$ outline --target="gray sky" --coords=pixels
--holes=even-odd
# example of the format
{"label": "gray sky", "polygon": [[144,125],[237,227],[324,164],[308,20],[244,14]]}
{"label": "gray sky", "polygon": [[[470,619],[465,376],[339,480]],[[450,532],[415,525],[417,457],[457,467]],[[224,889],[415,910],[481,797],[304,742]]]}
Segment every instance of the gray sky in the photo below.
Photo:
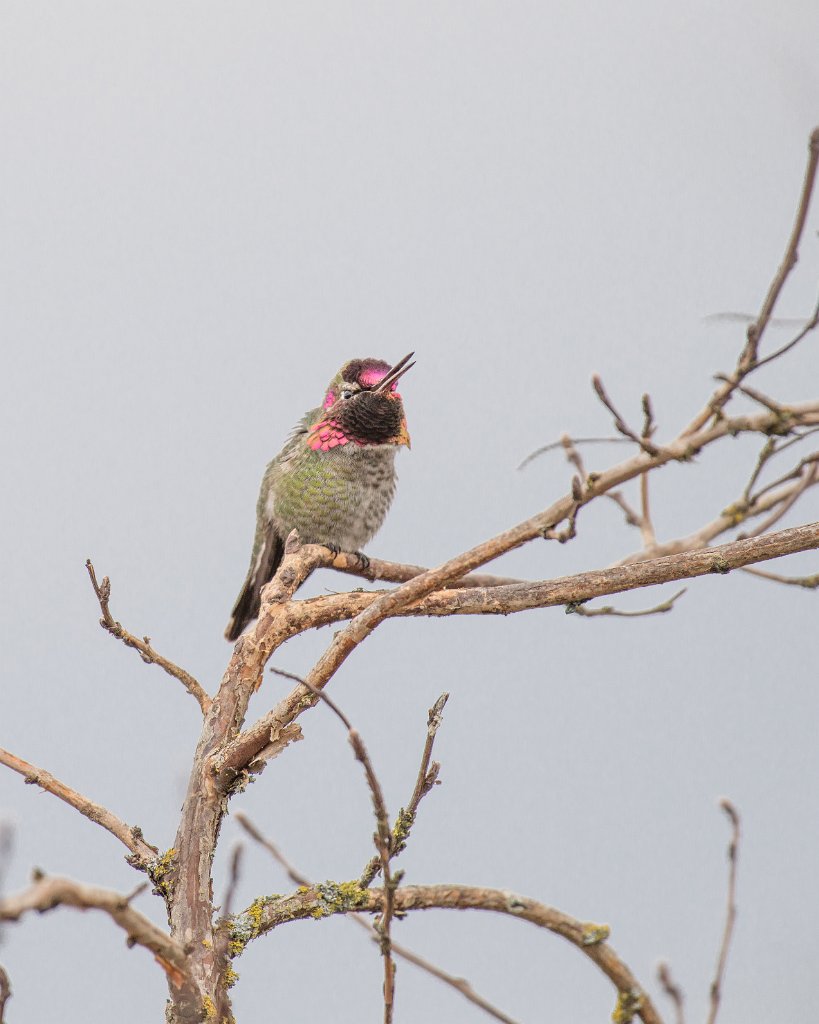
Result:
{"label": "gray sky", "polygon": [[[415,348],[418,364],[402,385],[414,447],[399,458],[399,497],[370,553],[430,565],[536,512],[568,488],[569,472],[559,455],[516,473],[521,457],[563,431],[608,432],[609,425],[587,382],[599,371],[618,405],[636,418],[640,393],[651,390],[661,431],[675,432],[707,396],[711,373],[731,368],[743,327],[703,323],[707,313],[758,308],[791,226],[810,130],[819,119],[819,15],[814,2],[658,4],[635,0],[615,5],[455,2],[432,4],[3,3],[0,7],[0,221],[2,273],[3,657],[1,743],[110,807],[164,849],[171,844],[197,732],[197,711],[183,690],[102,633],[83,563],[89,555],[113,583],[113,614],[214,689],[230,653],[221,632],[245,570],[262,467],[344,360],[369,354],[392,361]],[[651,990],[657,958],[669,957],[694,1021],[703,1015],[722,925],[728,830],[715,802],[726,793],[744,813],[739,919],[720,1023],[813,1020],[819,939],[809,926],[819,898],[814,852],[819,842],[815,596],[737,575],[695,582],[673,615],[633,621],[583,620],[552,610],[496,620],[388,622],[341,670],[331,691],[365,737],[394,811],[412,791],[429,705],[444,688],[452,694],[438,742],[444,784],[426,801],[402,865],[408,882],[452,881],[506,887],[612,927],[612,943]],[[13,977],[12,1024],[74,1020],[134,1024],[161,1019],[166,989],[160,970],[100,915],[60,911],[6,930],[0,956]],[[572,947],[519,922],[439,912],[400,921],[394,936],[454,972],[521,1021],[602,1021],[613,1009],[614,991]],[[312,877],[354,878],[370,855],[370,800],[338,723],[321,707],[303,722],[306,736],[236,802]],[[342,921],[290,926],[253,945],[238,964],[237,1019],[348,1022],[380,1019],[381,962],[358,932]],[[33,866],[128,891],[138,882],[116,841],[55,800],[1,773],[0,812],[17,830],[7,888],[23,887]],[[692,466],[665,469],[655,486],[654,515],[662,538],[694,530],[733,499],[754,453],[736,441]],[[498,570],[541,578],[608,563],[636,545],[611,508],[590,509],[572,546],[534,545],[498,563]],[[399,966],[396,1021],[472,1022],[482,1016],[459,997],[407,966]],[[789,401],[816,397],[816,339],[759,383]],[[815,206],[799,266],[779,311],[802,317],[815,305],[819,251]],[[248,849],[239,902],[291,886],[259,850]],[[287,646],[274,663],[300,673],[330,638],[328,632]],[[286,684],[269,676],[250,713],[267,709]],[[239,829],[226,820],[217,877]],[[138,907],[162,923],[162,904],[144,895]],[[808,556],[787,562],[788,571],[817,570]],[[655,592],[622,599],[623,607],[656,602]],[[788,522],[818,517],[815,498]],[[325,572],[313,589],[349,584]]]}

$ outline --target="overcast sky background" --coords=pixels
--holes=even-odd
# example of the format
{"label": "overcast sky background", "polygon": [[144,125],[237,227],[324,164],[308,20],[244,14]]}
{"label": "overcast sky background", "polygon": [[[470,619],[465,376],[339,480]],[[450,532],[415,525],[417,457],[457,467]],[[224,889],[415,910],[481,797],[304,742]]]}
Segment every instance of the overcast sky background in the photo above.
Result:
{"label": "overcast sky background", "polygon": [[[621,410],[638,422],[640,393],[652,392],[662,438],[676,432],[707,398],[713,372],[732,368],[743,326],[703,321],[716,311],[756,311],[785,248],[819,104],[819,12],[815,2],[560,5],[445,1],[441,3],[1,3],[0,8],[0,182],[3,502],[0,743],[112,809],[164,850],[172,843],[197,733],[198,711],[182,688],[103,633],[83,564],[87,556],[113,581],[113,614],[214,690],[230,653],[221,633],[245,571],[262,468],[345,359],[370,355],[393,361],[414,348],[418,364],[402,385],[414,448],[399,455],[399,496],[371,554],[432,565],[532,514],[566,491],[571,473],[559,454],[516,472],[529,450],[561,434],[611,432],[588,381],[598,371]],[[815,1020],[819,820],[816,595],[739,575],[695,581],[672,615],[631,621],[579,619],[553,609],[509,618],[388,622],[343,666],[331,691],[366,739],[393,813],[412,791],[430,703],[445,689],[452,694],[437,745],[444,783],[425,802],[402,866],[408,882],[459,882],[508,888],[612,927],[612,944],[654,994],[657,959],[669,958],[694,1022],[703,1019],[723,921],[728,830],[716,800],[728,794],[743,814],[739,917],[719,1024]],[[166,987],[162,971],[101,915],[64,910],[5,929],[0,953],[14,984],[9,1023],[162,1021]],[[460,976],[519,1021],[600,1022],[614,1007],[615,991],[574,948],[519,921],[433,911],[398,923],[394,937]],[[321,707],[301,722],[306,735],[236,801],[309,876],[342,880],[357,876],[371,853],[371,801],[338,722]],[[247,948],[233,1000],[238,1021],[372,1022],[381,1018],[381,959],[359,932],[341,919],[286,927]],[[139,882],[114,838],[4,769],[0,777],[0,815],[16,829],[5,889],[23,888],[33,866],[128,892]],[[739,440],[657,477],[652,505],[661,539],[691,532],[737,497],[755,453]],[[497,563],[497,571],[542,578],[606,564],[639,545],[611,507],[587,509],[573,545],[535,544]],[[479,1010],[410,966],[398,965],[396,1022],[482,1020]],[[759,378],[759,386],[790,401],[817,397],[817,338]],[[805,317],[817,301],[819,206],[813,205],[800,262],[778,313]],[[260,849],[248,848],[237,904],[292,887]],[[287,645],[274,664],[304,673],[331,637],[328,632]],[[255,719],[288,684],[270,675],[250,708]],[[238,825],[226,819],[216,873],[221,886]],[[653,605],[672,590],[623,597],[620,607]],[[137,907],[163,924],[162,902],[144,894]],[[348,587],[351,580],[322,572],[310,588]],[[816,556],[783,562],[784,571],[817,571]],[[588,467],[601,468],[621,453],[594,450]],[[815,497],[786,523],[818,518]]]}

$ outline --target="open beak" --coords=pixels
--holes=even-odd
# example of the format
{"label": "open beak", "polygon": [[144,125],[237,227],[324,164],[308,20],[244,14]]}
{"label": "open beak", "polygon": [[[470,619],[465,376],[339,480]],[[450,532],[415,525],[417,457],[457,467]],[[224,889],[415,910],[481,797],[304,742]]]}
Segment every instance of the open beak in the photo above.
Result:
{"label": "open beak", "polygon": [[407,372],[416,364],[410,361],[414,355],[413,351],[404,357],[397,363],[392,368],[373,390],[377,393],[389,393],[389,389]]}

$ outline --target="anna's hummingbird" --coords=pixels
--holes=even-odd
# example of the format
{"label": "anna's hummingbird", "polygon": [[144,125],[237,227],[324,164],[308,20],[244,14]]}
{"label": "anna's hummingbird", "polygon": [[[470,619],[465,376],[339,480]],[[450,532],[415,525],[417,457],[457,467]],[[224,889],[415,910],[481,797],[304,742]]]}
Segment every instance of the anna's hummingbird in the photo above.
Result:
{"label": "anna's hummingbird", "polygon": [[237,639],[249,621],[259,614],[261,588],[273,577],[283,557],[285,540],[292,529],[297,529],[302,542],[321,544],[356,553],[374,536],[384,520],[394,494],[396,479],[394,461],[398,446],[410,444],[401,396],[397,390],[397,380],[413,366],[411,353],[394,365],[371,358],[349,360],[329,383],[322,405],[306,414],[264,474],[257,504],[257,523],[248,574],[224,634],[231,643]]}

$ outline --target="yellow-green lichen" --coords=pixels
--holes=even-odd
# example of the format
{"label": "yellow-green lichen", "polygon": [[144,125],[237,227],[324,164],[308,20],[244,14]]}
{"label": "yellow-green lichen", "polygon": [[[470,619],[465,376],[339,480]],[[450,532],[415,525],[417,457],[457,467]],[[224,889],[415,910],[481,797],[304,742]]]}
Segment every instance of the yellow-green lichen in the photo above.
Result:
{"label": "yellow-green lichen", "polygon": [[203,1010],[206,1021],[212,1021],[216,1019],[217,1015],[216,1007],[213,1001],[206,995],[203,999]]}
{"label": "yellow-green lichen", "polygon": [[317,897],[316,906],[311,912],[311,916],[315,919],[320,919],[338,913],[359,908],[367,904],[368,900],[367,892],[355,881],[337,883],[329,881],[315,885]]}
{"label": "yellow-green lichen", "polygon": [[748,507],[746,502],[740,502],[730,505],[721,511],[721,515],[730,521],[731,526],[735,526],[739,525],[747,518],[748,512]]}
{"label": "yellow-green lichen", "polygon": [[234,970],[230,964],[228,964],[225,971],[224,979],[225,987],[229,989],[234,986],[239,979],[239,974]]}
{"label": "yellow-green lichen", "polygon": [[584,924],[581,940],[582,946],[590,946],[599,944],[606,941],[610,935],[610,928],[607,924],[599,925],[589,922]]}
{"label": "yellow-green lichen", "polygon": [[631,1024],[637,1012],[642,1008],[643,1002],[643,993],[637,988],[627,991],[619,991],[616,1005],[611,1017],[613,1024]]}
{"label": "yellow-green lichen", "polygon": [[282,898],[279,893],[257,898],[244,913],[235,915],[231,921],[228,951],[231,958],[241,955],[248,943],[259,935],[261,930],[264,911],[269,906]]}
{"label": "yellow-green lichen", "polygon": [[169,885],[171,879],[168,877],[174,867],[176,848],[171,848],[147,866],[148,874],[154,884],[153,892],[167,899],[171,895]]}
{"label": "yellow-green lichen", "polygon": [[394,856],[403,851],[406,847],[406,843],[415,818],[414,812],[401,808],[392,831],[392,854]]}

